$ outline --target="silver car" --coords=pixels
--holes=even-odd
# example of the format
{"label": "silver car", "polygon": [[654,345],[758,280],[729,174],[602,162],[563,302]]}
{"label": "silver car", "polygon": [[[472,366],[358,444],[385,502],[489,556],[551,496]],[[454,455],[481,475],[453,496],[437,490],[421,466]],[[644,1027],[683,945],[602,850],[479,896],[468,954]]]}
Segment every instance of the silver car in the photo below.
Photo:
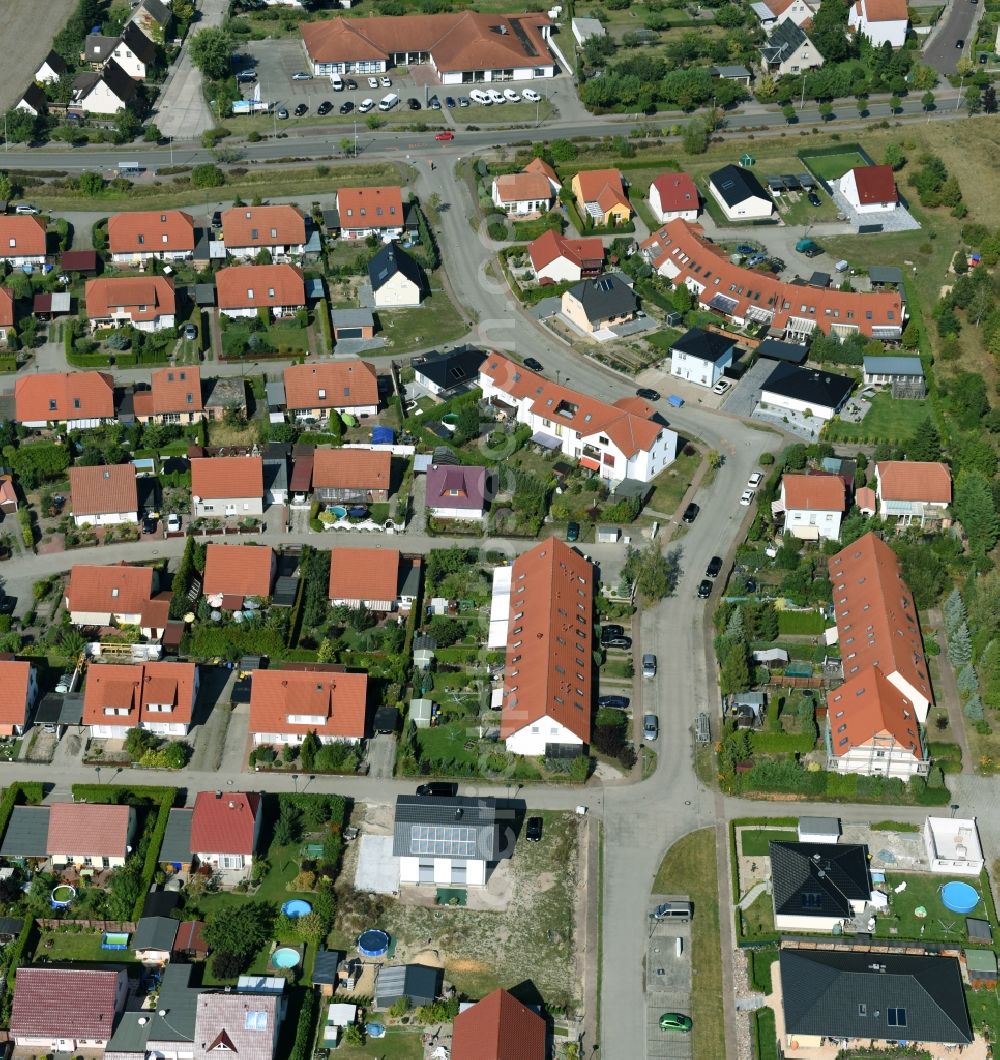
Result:
{"label": "silver car", "polygon": [[653,654],[644,654],[642,658],[642,676],[645,678],[655,678],[657,671],[657,657]]}
{"label": "silver car", "polygon": [[658,737],[658,717],[654,714],[646,714],[643,718],[643,739],[650,742],[655,741]]}

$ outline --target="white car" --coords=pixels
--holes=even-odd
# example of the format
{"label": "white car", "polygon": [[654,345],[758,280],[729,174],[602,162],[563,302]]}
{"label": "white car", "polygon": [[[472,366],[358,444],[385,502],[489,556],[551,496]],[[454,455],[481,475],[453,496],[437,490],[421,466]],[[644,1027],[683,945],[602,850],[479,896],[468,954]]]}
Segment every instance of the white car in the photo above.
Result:
{"label": "white car", "polygon": [[755,490],[761,483],[764,477],[763,473],[759,472],[753,472],[749,478],[747,485],[748,489]]}
{"label": "white car", "polygon": [[531,89],[525,89],[522,93],[523,99],[529,102],[539,102],[542,98],[540,94]]}
{"label": "white car", "polygon": [[733,384],[729,381],[721,378],[713,387],[713,393],[720,395],[727,393],[729,389],[731,389]]}
{"label": "white car", "polygon": [[493,102],[486,93],[477,89],[475,89],[470,92],[470,98],[478,104],[485,105],[489,105]]}
{"label": "white car", "polygon": [[499,91],[491,89],[488,93],[488,95],[492,103],[497,104],[502,104],[506,101],[504,95]]}
{"label": "white car", "polygon": [[369,87],[374,89],[379,87],[379,79],[373,76],[368,76],[367,81]]}
{"label": "white car", "polygon": [[167,533],[175,533],[181,531],[181,520],[179,515],[175,514],[171,514],[167,516],[166,525]]}
{"label": "white car", "polygon": [[375,105],[374,99],[366,98],[358,105],[358,113],[366,113],[372,109]]}
{"label": "white car", "polygon": [[391,79],[387,76],[381,76],[380,81],[381,87],[388,88],[392,85]]}
{"label": "white car", "polygon": [[15,214],[20,215],[40,215],[40,210],[31,204],[21,203],[16,206],[15,210]]}
{"label": "white car", "polygon": [[745,489],[741,495],[739,500],[740,506],[749,506],[753,501],[755,495],[755,491],[751,489]]}
{"label": "white car", "polygon": [[295,81],[310,80],[312,75],[306,72],[299,71],[292,74],[291,79]]}
{"label": "white car", "polygon": [[509,102],[515,103],[520,102],[521,97],[517,92],[511,89],[505,89],[503,93],[504,98]]}

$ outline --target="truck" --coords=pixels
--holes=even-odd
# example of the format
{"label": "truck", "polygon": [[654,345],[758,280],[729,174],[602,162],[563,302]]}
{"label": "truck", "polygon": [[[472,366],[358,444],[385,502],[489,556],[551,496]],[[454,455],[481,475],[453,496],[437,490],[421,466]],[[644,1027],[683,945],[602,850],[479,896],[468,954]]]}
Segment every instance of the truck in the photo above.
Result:
{"label": "truck", "polygon": [[232,115],[242,115],[258,113],[270,113],[273,108],[273,104],[265,102],[253,100],[238,100],[232,103]]}

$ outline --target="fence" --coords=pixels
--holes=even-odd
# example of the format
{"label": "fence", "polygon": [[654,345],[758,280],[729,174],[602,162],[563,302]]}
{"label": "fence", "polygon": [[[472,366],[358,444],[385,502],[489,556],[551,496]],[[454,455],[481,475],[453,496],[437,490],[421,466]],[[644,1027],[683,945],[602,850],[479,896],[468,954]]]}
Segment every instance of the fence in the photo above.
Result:
{"label": "fence", "polygon": [[37,919],[36,922],[39,927],[45,929],[55,929],[76,926],[82,929],[93,930],[114,933],[134,933],[137,925],[133,922],[119,922],[95,920],[69,919]]}

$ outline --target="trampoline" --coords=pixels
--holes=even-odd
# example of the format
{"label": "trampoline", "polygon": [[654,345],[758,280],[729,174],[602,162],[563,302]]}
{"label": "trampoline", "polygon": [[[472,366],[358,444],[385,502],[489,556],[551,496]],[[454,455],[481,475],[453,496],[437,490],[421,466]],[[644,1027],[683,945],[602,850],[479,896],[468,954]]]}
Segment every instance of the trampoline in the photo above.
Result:
{"label": "trampoline", "polygon": [[389,934],[379,929],[368,929],[361,934],[357,941],[357,949],[363,956],[375,958],[383,956],[388,952],[390,941]]}
{"label": "trampoline", "polygon": [[971,885],[960,881],[950,881],[941,888],[940,894],[941,900],[948,910],[961,914],[967,914],[973,911],[981,900],[978,892]]}
{"label": "trampoline", "polygon": [[292,919],[296,919],[307,915],[312,911],[312,907],[311,903],[303,899],[292,899],[285,902],[281,908],[281,912],[286,916]]}
{"label": "trampoline", "polygon": [[76,897],[76,889],[69,884],[57,885],[51,892],[50,899],[50,904],[53,909],[59,909],[68,907]]}
{"label": "trampoline", "polygon": [[272,954],[271,961],[275,968],[282,969],[289,969],[295,967],[300,963],[301,957],[300,953],[295,948],[289,947],[281,947]]}

